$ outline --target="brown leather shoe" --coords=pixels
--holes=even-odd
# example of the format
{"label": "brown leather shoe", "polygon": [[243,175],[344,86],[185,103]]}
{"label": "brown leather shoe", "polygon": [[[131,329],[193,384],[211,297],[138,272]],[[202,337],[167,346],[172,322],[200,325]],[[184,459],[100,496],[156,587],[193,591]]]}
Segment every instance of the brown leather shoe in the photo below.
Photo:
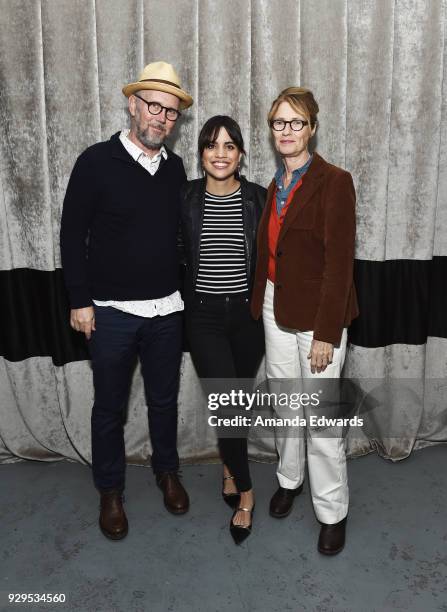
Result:
{"label": "brown leather shoe", "polygon": [[114,540],[119,540],[124,538],[128,532],[128,521],[123,506],[123,497],[121,491],[114,490],[100,493],[100,510],[99,525],[102,532],[107,538]]}
{"label": "brown leather shoe", "polygon": [[334,555],[339,553],[343,549],[345,542],[346,517],[336,524],[326,524],[322,523],[318,543],[318,548],[319,552],[325,555]]}
{"label": "brown leather shoe", "polygon": [[280,486],[273,496],[270,502],[270,516],[277,518],[283,518],[289,515],[292,509],[294,498],[301,493],[303,489],[302,483],[297,489],[287,489]]}
{"label": "brown leather shoe", "polygon": [[172,513],[177,515],[186,513],[189,508],[189,498],[187,493],[180,481],[177,472],[163,472],[157,474],[156,479],[157,484],[164,494],[164,503],[167,510]]}

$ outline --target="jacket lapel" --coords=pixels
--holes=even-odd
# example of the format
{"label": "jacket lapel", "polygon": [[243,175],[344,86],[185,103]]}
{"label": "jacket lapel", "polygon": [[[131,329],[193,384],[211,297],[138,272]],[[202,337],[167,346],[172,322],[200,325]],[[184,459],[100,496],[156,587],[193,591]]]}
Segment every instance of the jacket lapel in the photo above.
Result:
{"label": "jacket lapel", "polygon": [[302,185],[295,191],[283,222],[278,239],[278,245],[288,229],[307,206],[312,205],[312,197],[321,184],[324,176],[326,162],[316,153],[314,153],[314,158],[308,170],[302,180]]}
{"label": "jacket lapel", "polygon": [[[252,246],[251,233],[253,227],[255,227],[254,214],[254,202],[251,196],[248,192],[248,185],[245,177],[241,176],[240,177],[241,194],[242,206],[243,229],[246,255],[246,264],[250,261],[252,253],[251,250]],[[247,268],[247,273],[249,273],[248,266]]]}
{"label": "jacket lapel", "polygon": [[258,245],[267,244],[267,237],[268,225],[271,212],[272,200],[275,190],[276,184],[274,178],[268,187],[267,192],[265,205],[262,214],[259,224],[258,233]]}
{"label": "jacket lapel", "polygon": [[198,271],[200,254],[200,246],[202,230],[205,201],[205,195],[206,183],[204,177],[200,182],[200,189],[196,193],[191,210],[192,234],[198,237],[194,244],[195,250],[194,254],[196,264],[195,268],[197,274]]}

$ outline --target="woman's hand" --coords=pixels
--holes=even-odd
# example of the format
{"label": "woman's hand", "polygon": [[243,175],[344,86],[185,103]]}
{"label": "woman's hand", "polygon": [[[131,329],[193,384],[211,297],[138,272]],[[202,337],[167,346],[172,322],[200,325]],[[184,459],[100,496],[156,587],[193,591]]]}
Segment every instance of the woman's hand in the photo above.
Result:
{"label": "woman's hand", "polygon": [[308,355],[308,359],[311,359],[311,371],[314,375],[315,371],[319,373],[325,370],[327,366],[332,363],[333,355],[333,344],[313,339],[312,342],[310,351]]}

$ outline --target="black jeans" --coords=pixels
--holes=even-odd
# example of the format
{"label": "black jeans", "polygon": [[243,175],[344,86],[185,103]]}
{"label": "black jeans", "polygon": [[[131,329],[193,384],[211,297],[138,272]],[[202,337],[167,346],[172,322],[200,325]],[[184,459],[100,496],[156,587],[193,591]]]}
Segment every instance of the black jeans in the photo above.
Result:
{"label": "black jeans", "polygon": [[137,358],[140,358],[148,409],[149,428],[152,447],[152,467],[155,472],[176,471],[179,465],[176,442],[177,434],[177,399],[179,384],[179,370],[181,357],[182,315],[178,312],[163,316],[148,318],[132,315],[111,307],[95,307],[96,330],[88,343],[92,363],[95,398],[91,419],[92,435],[92,464],[94,483],[99,490],[124,489],[125,471],[125,453],[123,429],[131,380]]}
{"label": "black jeans", "polygon": [[[264,352],[264,337],[262,321],[254,321],[249,310],[249,300],[247,295],[226,296],[196,293],[193,303],[186,307],[186,326],[192,359],[200,379],[251,379],[255,376]],[[234,477],[239,491],[246,491],[252,488],[248,465],[247,440],[248,428],[243,428],[243,437],[218,437],[219,447],[222,460]],[[207,392],[206,380],[201,380]]]}

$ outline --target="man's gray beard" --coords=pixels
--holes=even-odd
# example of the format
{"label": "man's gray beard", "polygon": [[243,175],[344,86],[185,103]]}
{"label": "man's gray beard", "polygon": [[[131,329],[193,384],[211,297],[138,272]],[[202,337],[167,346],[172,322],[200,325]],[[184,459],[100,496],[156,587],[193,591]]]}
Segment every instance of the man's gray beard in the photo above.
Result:
{"label": "man's gray beard", "polygon": [[149,139],[146,135],[144,131],[141,131],[137,126],[136,135],[138,139],[147,149],[152,150],[159,150],[164,141],[165,137],[162,133],[158,138],[154,139]]}

